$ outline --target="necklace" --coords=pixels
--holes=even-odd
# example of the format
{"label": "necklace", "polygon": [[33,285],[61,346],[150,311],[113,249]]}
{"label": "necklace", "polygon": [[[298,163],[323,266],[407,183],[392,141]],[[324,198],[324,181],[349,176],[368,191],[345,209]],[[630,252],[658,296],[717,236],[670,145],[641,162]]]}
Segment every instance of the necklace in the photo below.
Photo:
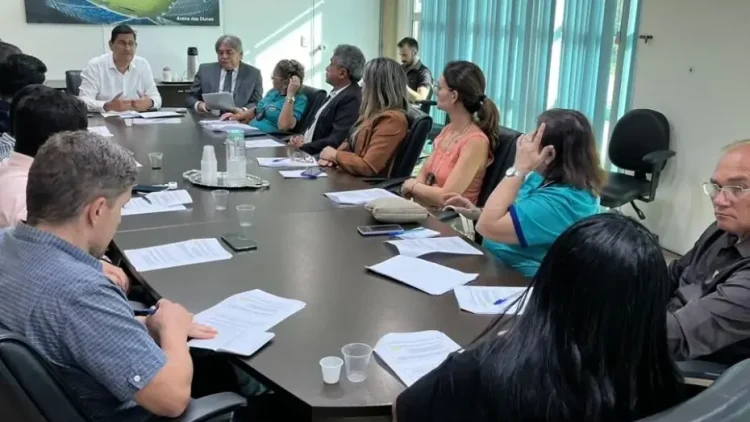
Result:
{"label": "necklace", "polygon": [[469,124],[464,127],[461,131],[453,134],[448,142],[441,142],[440,144],[440,148],[443,152],[447,152],[450,148],[473,124],[473,122],[470,122]]}

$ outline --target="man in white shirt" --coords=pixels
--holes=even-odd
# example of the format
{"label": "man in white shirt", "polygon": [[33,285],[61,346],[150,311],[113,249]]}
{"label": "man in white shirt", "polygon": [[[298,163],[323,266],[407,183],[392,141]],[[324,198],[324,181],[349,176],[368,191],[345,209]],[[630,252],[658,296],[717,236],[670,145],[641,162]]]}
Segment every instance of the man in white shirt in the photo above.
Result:
{"label": "man in white shirt", "polygon": [[144,59],[134,55],[137,47],[136,35],[133,29],[126,25],[118,25],[112,31],[109,44],[111,52],[95,58],[91,60],[81,74],[82,81],[79,96],[85,103],[89,111],[96,112],[103,112],[107,111],[120,112],[133,110],[141,112],[161,108],[162,100],[155,83],[149,63]]}

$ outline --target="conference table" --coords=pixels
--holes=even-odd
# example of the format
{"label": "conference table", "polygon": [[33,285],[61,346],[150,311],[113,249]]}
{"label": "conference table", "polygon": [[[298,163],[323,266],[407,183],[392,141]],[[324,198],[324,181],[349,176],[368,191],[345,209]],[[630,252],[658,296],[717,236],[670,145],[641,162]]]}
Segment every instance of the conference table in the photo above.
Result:
{"label": "conference table", "polygon": [[[392,403],[405,386],[379,358],[373,357],[366,381],[351,384],[342,372],[340,384],[326,385],[322,381],[319,359],[328,356],[341,356],[341,346],[358,341],[373,346],[385,333],[440,330],[462,346],[470,344],[494,318],[460,311],[453,292],[436,297],[372,273],[365,269],[398,254],[394,247],[385,243],[383,237],[360,237],[357,226],[377,224],[363,206],[339,206],[322,193],[369,188],[367,183],[334,169],[327,170],[328,177],[313,179],[283,179],[277,169],[258,167],[253,157],[286,156],[286,148],[247,149],[248,172],[270,182],[269,188],[231,191],[227,210],[215,211],[210,189],[194,186],[181,178],[184,171],[198,168],[203,145],[214,145],[220,170],[224,168],[224,136],[202,129],[193,113],[186,115],[182,123],[125,126],[121,118],[91,118],[90,126],[106,125],[115,137],[111,138],[132,151],[141,166],[138,183],[176,182],[189,192],[194,202],[187,211],[125,216],[114,240],[116,256],[125,257],[121,251],[201,238],[217,238],[240,229],[234,205],[251,204],[257,207],[248,236],[259,245],[256,251],[237,253],[229,260],[138,273],[125,258],[122,265],[156,299],[163,297],[180,303],[195,314],[232,295],[254,289],[305,302],[306,307],[271,329],[276,337],[251,357],[232,356],[234,363],[288,401],[292,420],[320,420],[332,417],[378,416],[390,414]],[[480,274],[472,285],[525,286],[529,280],[501,265],[483,249],[483,256],[429,255],[423,258],[461,271]],[[459,235],[447,225],[432,217],[419,225],[438,231],[443,235]],[[163,169],[152,170],[147,159],[150,152],[163,152]]]}

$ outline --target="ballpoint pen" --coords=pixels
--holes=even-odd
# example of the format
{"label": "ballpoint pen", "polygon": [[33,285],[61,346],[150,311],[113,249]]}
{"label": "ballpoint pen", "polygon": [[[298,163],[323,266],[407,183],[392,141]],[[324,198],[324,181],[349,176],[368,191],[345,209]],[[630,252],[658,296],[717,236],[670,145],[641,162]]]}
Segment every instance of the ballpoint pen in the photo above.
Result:
{"label": "ballpoint pen", "polygon": [[523,294],[526,290],[525,289],[521,291],[511,295],[505,298],[498,299],[498,300],[494,302],[494,305],[499,305],[504,303]]}
{"label": "ballpoint pen", "polygon": [[146,309],[137,309],[133,310],[136,317],[141,316],[151,316],[155,314],[157,310],[158,309],[154,306],[151,307]]}

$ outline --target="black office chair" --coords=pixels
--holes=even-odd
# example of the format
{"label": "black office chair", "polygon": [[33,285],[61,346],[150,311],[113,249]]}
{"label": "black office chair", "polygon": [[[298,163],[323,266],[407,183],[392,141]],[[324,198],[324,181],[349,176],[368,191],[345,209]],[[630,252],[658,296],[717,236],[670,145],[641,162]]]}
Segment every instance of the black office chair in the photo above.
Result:
{"label": "black office chair", "polygon": [[750,359],[738,363],[728,369],[711,385],[706,389],[685,402],[650,417],[640,420],[640,422],[737,422],[750,420]]}
{"label": "black office chair", "polygon": [[606,207],[616,209],[627,203],[631,204],[640,219],[645,219],[645,214],[636,206],[635,201],[652,202],[655,198],[660,176],[668,160],[676,154],[669,149],[670,135],[669,123],[665,116],[659,112],[647,109],[636,109],[625,114],[615,125],[609,144],[609,157],[611,162],[619,168],[633,173],[633,175],[611,171],[601,196],[601,204]]}
{"label": "black office chair", "polygon": [[432,125],[432,118],[416,108],[409,108],[406,113],[409,128],[406,136],[399,146],[391,163],[387,178],[363,178],[363,180],[369,183],[377,183],[377,187],[390,190],[397,189],[406,180],[410,178],[425,144],[429,132]]}
{"label": "black office chair", "polygon": [[307,107],[294,129],[294,133],[302,133],[307,128],[311,126],[314,121],[316,113],[321,107],[327,96],[327,94],[325,90],[307,86],[302,86],[301,93],[307,97]]}
{"label": "black office chair", "polygon": [[69,70],[65,72],[66,92],[74,96],[78,96],[81,83],[81,70]]}
{"label": "black office chair", "polygon": [[[56,374],[54,368],[47,363],[45,358],[33,349],[23,337],[0,329],[0,409],[1,419],[6,422],[85,422],[89,420],[80,410],[76,402],[76,396],[69,391]],[[192,400],[186,412],[180,417],[172,419],[164,418],[165,421],[188,422],[208,421],[226,414],[228,419],[234,411],[245,406],[247,400],[234,393],[221,393]]]}

